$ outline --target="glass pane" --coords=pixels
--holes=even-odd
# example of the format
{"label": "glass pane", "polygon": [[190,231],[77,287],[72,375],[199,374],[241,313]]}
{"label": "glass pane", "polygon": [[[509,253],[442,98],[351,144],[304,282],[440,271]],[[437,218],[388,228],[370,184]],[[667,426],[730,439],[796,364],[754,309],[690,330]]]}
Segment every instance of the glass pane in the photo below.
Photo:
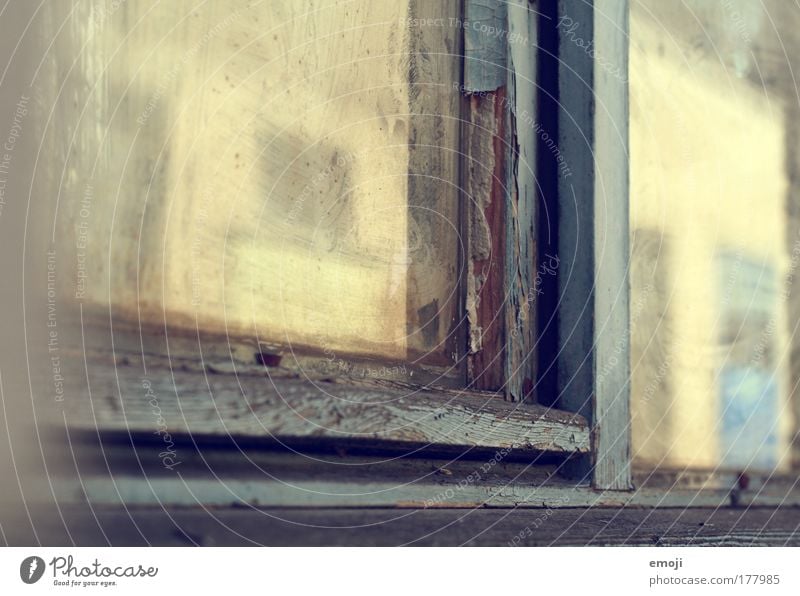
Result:
{"label": "glass pane", "polygon": [[[65,302],[148,322],[250,338],[272,347],[288,360],[307,349],[339,363],[347,358],[376,358],[392,369],[411,361],[437,366],[444,374],[457,369],[459,215],[456,174],[459,95],[451,91],[460,66],[454,51],[457,28],[411,29],[408,15],[448,21],[459,9],[454,0],[418,7],[410,3],[336,2],[160,1],[142,0],[99,12],[93,2],[47,4],[48,40],[54,40],[37,79],[38,92],[55,114],[46,134],[49,161],[43,192],[50,197],[60,278]],[[69,273],[77,260],[84,265],[79,280]]]}
{"label": "glass pane", "polygon": [[631,3],[630,82],[632,410],[635,463],[648,466],[737,470],[788,470],[799,461],[792,441],[797,429],[798,398],[795,388],[800,370],[795,329],[800,311],[800,292],[792,286],[800,256],[800,155],[797,134],[800,121],[795,75],[800,57],[800,9],[793,2],[635,0]]}

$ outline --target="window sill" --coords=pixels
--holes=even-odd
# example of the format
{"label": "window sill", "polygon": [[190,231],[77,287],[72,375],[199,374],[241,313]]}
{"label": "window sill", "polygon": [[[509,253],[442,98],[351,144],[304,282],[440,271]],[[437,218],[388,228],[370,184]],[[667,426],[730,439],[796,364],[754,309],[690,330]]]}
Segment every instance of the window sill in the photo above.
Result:
{"label": "window sill", "polygon": [[384,387],[376,383],[336,382],[280,377],[270,374],[260,376],[188,372],[168,369],[141,371],[140,367],[95,364],[87,367],[91,398],[71,401],[65,413],[69,427],[79,430],[149,435],[168,432],[171,436],[216,437],[271,441],[310,439],[377,441],[404,445],[499,449],[581,454],[590,452],[590,430],[584,418],[541,406],[504,402],[495,395],[463,391],[402,388],[396,383]]}

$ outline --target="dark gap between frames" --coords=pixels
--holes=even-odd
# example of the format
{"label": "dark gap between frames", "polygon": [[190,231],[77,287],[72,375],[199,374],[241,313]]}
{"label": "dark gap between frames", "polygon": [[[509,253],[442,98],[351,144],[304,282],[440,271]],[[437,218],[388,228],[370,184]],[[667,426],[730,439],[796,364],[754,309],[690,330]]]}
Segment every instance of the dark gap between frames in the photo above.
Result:
{"label": "dark gap between frames", "polygon": [[[557,312],[559,290],[558,267],[553,274],[540,274],[535,281],[536,285],[533,296],[537,304],[536,313],[538,333],[536,355],[539,373],[537,392],[539,404],[559,408],[557,379],[558,367],[557,357],[559,345],[558,339]],[[538,120],[542,123],[542,132],[547,132],[550,139],[558,139],[558,108],[559,104],[558,73],[558,3],[547,2],[537,7],[543,15],[538,20],[537,72],[538,76],[537,97]],[[559,166],[555,155],[548,147],[540,131],[537,135],[536,171],[540,205],[537,226],[537,272],[550,271],[550,256],[558,256],[559,230],[558,188]]]}

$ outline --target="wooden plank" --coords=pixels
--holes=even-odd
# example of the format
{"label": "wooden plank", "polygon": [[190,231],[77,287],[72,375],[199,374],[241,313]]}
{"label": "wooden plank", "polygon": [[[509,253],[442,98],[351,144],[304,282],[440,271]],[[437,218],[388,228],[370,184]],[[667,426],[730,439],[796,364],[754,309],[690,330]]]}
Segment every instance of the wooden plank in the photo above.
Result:
{"label": "wooden plank", "polygon": [[747,488],[738,487],[737,477],[717,474],[712,479],[699,473],[644,478],[633,492],[599,491],[562,477],[563,458],[503,449],[453,448],[393,458],[390,450],[374,451],[336,443],[324,450],[319,443],[293,444],[291,450],[270,449],[241,437],[209,442],[198,436],[189,441],[176,437],[168,455],[158,437],[138,435],[132,440],[126,433],[116,436],[106,434],[101,442],[86,435],[70,434],[73,460],[60,463],[51,479],[60,504],[202,506],[315,507],[476,508],[484,507],[545,508],[603,507],[612,509],[629,506],[652,508],[731,508],[800,506],[800,490],[794,478],[750,477]]}
{"label": "wooden plank", "polygon": [[[474,388],[502,392],[509,401],[532,399],[536,378],[536,360],[534,354],[536,339],[535,311],[531,307],[530,295],[533,290],[536,265],[536,242],[535,135],[533,131],[536,81],[535,56],[537,19],[526,2],[516,1],[510,4],[468,3],[465,10],[487,15],[488,23],[467,24],[464,91],[470,95],[465,125],[465,185],[470,214],[467,229],[470,250],[468,266],[467,313],[470,329],[468,377]],[[472,38],[487,36],[475,32],[476,26],[480,31],[493,31],[492,39],[480,44]],[[496,69],[500,63],[500,74],[484,72],[486,68]]]}
{"label": "wooden plank", "polygon": [[800,507],[800,496],[797,491],[774,492],[753,492],[732,503],[730,490],[681,489],[663,490],[650,489],[622,494],[618,491],[597,491],[585,486],[567,486],[557,482],[538,486],[513,483],[470,483],[469,476],[446,483],[411,482],[402,486],[389,480],[358,483],[314,480],[310,478],[296,479],[239,476],[231,477],[188,476],[182,473],[172,477],[144,477],[126,474],[109,478],[90,476],[78,482],[75,478],[58,481],[56,493],[61,504],[88,503],[103,506],[177,506],[334,507],[393,507],[401,509],[438,508],[540,508],[583,507],[614,509],[629,506],[643,508],[701,508]]}
{"label": "wooden plank", "polygon": [[510,131],[508,136],[510,157],[508,172],[506,211],[506,291],[505,322],[507,335],[506,346],[505,396],[512,401],[536,401],[535,389],[537,381],[537,320],[535,302],[537,287],[537,241],[538,209],[536,173],[537,136],[534,130],[538,107],[535,99],[538,85],[535,49],[538,45],[538,15],[527,0],[516,0],[508,4],[508,24]]}
{"label": "wooden plank", "polygon": [[471,94],[464,126],[465,150],[464,182],[469,214],[467,233],[469,250],[466,307],[469,330],[468,379],[471,388],[479,390],[504,391],[506,378],[506,362],[505,279],[506,195],[508,148],[506,139],[507,99],[505,86],[494,91]]}
{"label": "wooden plank", "polygon": [[[593,509],[531,510],[425,510],[400,513],[392,509],[296,510],[228,508],[210,510],[164,508],[124,509],[100,507],[88,512],[85,508],[69,508],[62,519],[50,511],[37,512],[36,529],[44,545],[51,546],[179,546],[197,545],[214,546],[253,545],[380,546],[408,545],[427,546],[636,546],[799,546],[800,509],[704,510],[658,510],[624,509],[614,512]],[[16,519],[14,524],[4,525],[6,544],[13,546],[39,545],[28,527]]]}
{"label": "wooden plank", "polygon": [[68,388],[72,398],[64,404],[68,426],[92,431],[119,431],[148,434],[235,437],[268,440],[296,438],[385,441],[411,445],[470,446],[578,453],[589,451],[589,430],[582,417],[534,405],[510,406],[490,395],[471,392],[422,390],[408,386],[372,384],[353,385],[286,378],[273,375],[251,376],[159,370],[142,371],[132,366],[89,365],[87,369],[89,399],[76,398],[88,389]]}
{"label": "wooden plank", "polygon": [[590,475],[596,488],[626,490],[631,487],[630,459],[628,229],[628,170],[627,43],[628,6],[626,0],[604,0],[576,3],[559,1],[559,93],[562,110],[559,119],[559,146],[565,160],[576,176],[559,180],[559,257],[563,267],[559,276],[559,339],[561,350],[558,366],[558,385],[562,407],[591,418],[594,435],[594,456],[577,474]]}

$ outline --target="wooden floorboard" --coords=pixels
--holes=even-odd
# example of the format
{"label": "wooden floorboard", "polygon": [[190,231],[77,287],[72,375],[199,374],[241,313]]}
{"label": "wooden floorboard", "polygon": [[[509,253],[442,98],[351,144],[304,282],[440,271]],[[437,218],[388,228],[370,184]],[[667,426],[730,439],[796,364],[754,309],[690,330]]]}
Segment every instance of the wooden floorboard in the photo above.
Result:
{"label": "wooden floorboard", "polygon": [[105,508],[92,511],[72,508],[62,511],[63,519],[54,511],[34,513],[36,536],[23,524],[4,524],[5,541],[14,546],[49,545],[182,546],[193,545],[218,546],[251,545],[298,546],[302,545],[355,546],[393,546],[404,545],[437,546],[513,546],[620,545],[672,546],[677,545],[717,546],[743,545],[800,546],[800,508],[770,509],[548,509],[403,510],[391,509],[257,509],[235,508],[207,509],[139,509]]}

